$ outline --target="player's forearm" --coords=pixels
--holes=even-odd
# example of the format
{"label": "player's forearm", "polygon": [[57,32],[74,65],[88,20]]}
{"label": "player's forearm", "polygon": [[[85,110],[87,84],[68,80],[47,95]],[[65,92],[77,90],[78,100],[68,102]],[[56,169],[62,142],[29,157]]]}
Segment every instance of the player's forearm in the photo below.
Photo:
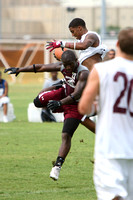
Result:
{"label": "player's forearm", "polygon": [[74,92],[72,93],[65,98],[61,100],[61,103],[62,105],[71,104],[78,102],[79,99],[81,95],[80,93],[76,93]]}
{"label": "player's forearm", "polygon": [[51,64],[45,64],[47,65],[41,64],[34,64],[26,67],[18,68],[17,72],[36,72],[34,73],[41,72],[49,72],[56,71],[60,71],[61,63],[53,63]]}
{"label": "player's forearm", "polygon": [[69,96],[67,96],[67,97],[63,99],[60,101],[62,105],[71,104],[73,103],[73,101],[71,97]]}
{"label": "player's forearm", "polygon": [[42,64],[33,64],[35,65],[31,65],[24,67],[22,67],[17,70],[17,72],[37,72],[41,71],[41,70],[44,65]]}
{"label": "player's forearm", "polygon": [[92,45],[92,43],[88,43],[84,42],[86,43],[80,42],[66,42],[65,45],[66,48],[74,49],[75,50],[84,50],[88,48],[88,47]]}
{"label": "player's forearm", "polygon": [[65,47],[71,49],[78,50],[82,50],[86,48],[81,44],[83,43],[71,42],[66,42]]}

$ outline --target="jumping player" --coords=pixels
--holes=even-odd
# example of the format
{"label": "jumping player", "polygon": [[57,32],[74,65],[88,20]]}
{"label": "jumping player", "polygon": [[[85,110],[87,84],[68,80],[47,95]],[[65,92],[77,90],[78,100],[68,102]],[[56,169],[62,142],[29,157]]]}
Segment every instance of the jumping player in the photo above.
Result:
{"label": "jumping player", "polygon": [[53,86],[42,92],[34,99],[34,103],[36,107],[42,107],[46,106],[50,109],[55,112],[64,112],[64,124],[62,132],[62,142],[56,162],[50,173],[50,177],[55,180],[57,180],[59,176],[60,171],[64,161],[70,149],[71,145],[71,141],[72,137],[80,122],[92,131],[94,132],[95,130],[95,123],[88,119],[84,122],[81,122],[83,115],[79,114],[77,107],[78,105],[78,101],[85,86],[89,71],[85,66],[81,65],[80,65],[74,52],[69,50],[66,50],[62,55],[62,59],[61,57],[62,62],[54,63],[45,65],[43,64],[37,64],[25,67],[19,68],[10,68],[5,70],[5,72],[9,72],[9,73],[18,75],[18,73],[23,72],[42,72],[61,71],[65,79],[65,87],[62,87],[58,88],[58,86]]}
{"label": "jumping player", "polygon": [[90,113],[92,103],[94,99],[97,94],[99,95],[99,105],[98,120],[96,126],[95,158],[94,179],[95,186],[98,198],[104,200],[133,200],[133,132],[133,66],[133,28],[127,28],[122,30],[121,30],[118,36],[118,40],[116,45],[117,49],[116,54],[116,58],[112,59],[113,60],[102,62],[104,63],[95,64],[93,69],[90,74],[88,80],[86,87],[83,92],[79,105],[79,110],[82,114],[86,114]]}
{"label": "jumping player", "polygon": [[72,42],[58,41],[54,40],[54,42],[48,42],[47,47],[46,49],[50,49],[50,51],[55,50],[53,49],[61,47],[64,48],[64,47],[75,50],[79,50],[79,63],[85,66],[90,70],[92,69],[93,64],[100,62],[101,62],[105,55],[107,51],[107,50],[106,46],[101,43],[101,39],[99,35],[95,32],[91,31],[88,31],[88,30],[85,23],[83,19],[79,18],[75,18],[70,22],[69,27],[69,29],[73,37],[77,38],[77,42]]}

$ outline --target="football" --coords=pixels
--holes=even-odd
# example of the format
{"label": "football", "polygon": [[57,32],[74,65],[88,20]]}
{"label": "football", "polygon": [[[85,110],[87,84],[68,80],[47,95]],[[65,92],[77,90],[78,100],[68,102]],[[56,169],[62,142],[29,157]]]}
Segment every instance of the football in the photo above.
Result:
{"label": "football", "polygon": [[68,50],[65,48],[64,47],[63,51],[61,47],[59,48],[54,49],[54,50],[53,54],[55,58],[59,61],[61,60],[61,57],[64,51]]}

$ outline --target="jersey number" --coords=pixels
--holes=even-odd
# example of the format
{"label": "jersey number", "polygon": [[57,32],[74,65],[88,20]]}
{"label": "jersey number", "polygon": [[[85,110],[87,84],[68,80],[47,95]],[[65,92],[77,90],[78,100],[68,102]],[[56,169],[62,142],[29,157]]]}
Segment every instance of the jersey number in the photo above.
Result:
{"label": "jersey number", "polygon": [[[120,93],[119,97],[117,98],[113,107],[113,112],[116,113],[121,113],[126,114],[127,110],[128,110],[132,118],[133,116],[133,112],[131,112],[129,107],[130,103],[131,97],[133,86],[133,79],[131,79],[131,81],[129,83],[129,88],[127,87],[128,85],[128,79],[125,73],[119,72],[118,71],[114,77],[114,81],[117,81],[119,77],[122,77],[124,81],[124,85],[123,89]],[[126,91],[127,91],[127,106],[126,108],[122,107],[119,106],[121,100],[124,96]]]}

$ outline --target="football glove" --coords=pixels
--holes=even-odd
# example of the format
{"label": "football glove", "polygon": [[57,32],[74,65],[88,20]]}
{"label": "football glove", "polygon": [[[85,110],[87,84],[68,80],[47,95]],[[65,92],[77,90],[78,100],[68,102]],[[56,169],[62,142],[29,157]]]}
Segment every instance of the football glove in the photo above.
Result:
{"label": "football glove", "polygon": [[46,49],[49,50],[50,48],[50,52],[54,50],[56,48],[62,47],[60,48],[64,49],[65,45],[65,42],[59,41],[54,40],[54,42],[46,42],[49,44],[46,45]]}
{"label": "football glove", "polygon": [[60,101],[52,100],[50,100],[47,105],[47,108],[53,111],[60,107],[62,106],[60,105],[62,105]]}
{"label": "football glove", "polygon": [[20,73],[16,71],[20,68],[10,67],[12,68],[5,69],[4,72],[5,73],[9,72],[7,73],[10,74],[15,74],[15,76],[16,76]]}

